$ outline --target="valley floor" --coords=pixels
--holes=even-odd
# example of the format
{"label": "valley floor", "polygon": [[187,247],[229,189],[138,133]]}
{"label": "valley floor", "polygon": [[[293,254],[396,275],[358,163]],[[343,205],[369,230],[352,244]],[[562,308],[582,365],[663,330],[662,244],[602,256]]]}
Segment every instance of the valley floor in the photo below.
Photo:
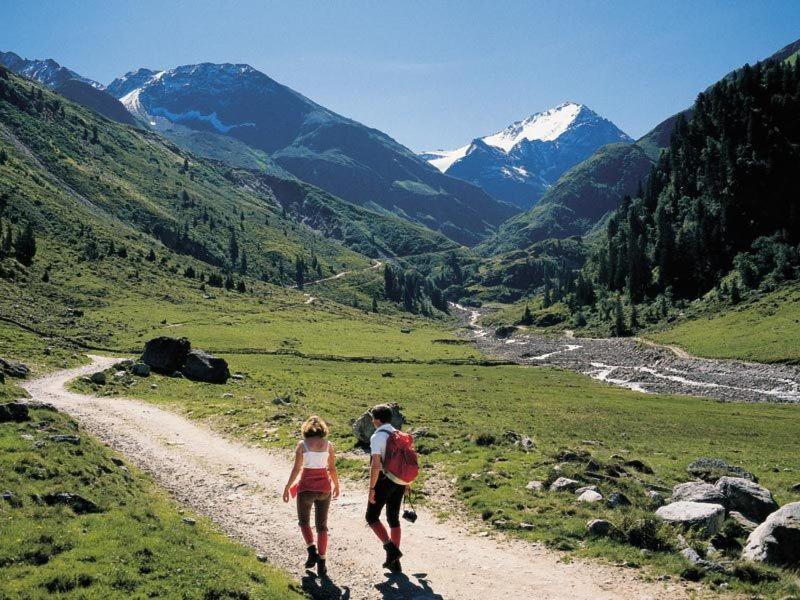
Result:
{"label": "valley floor", "polygon": [[307,577],[300,567],[304,550],[297,531],[293,505],[282,503],[279,494],[290,466],[288,452],[276,453],[230,441],[176,414],[137,400],[87,396],[64,390],[64,384],[71,379],[111,365],[115,359],[94,357],[91,365],[63,371],[25,383],[33,399],[51,403],[77,418],[85,427],[150,474],[181,501],[213,519],[226,533],[265,553],[269,561],[303,578],[304,586],[315,598],[429,598],[472,599],[486,592],[496,597],[533,597],[541,599],[686,598],[686,588],[673,582],[645,582],[620,568],[577,560],[563,561],[558,553],[525,542],[475,535],[456,521],[438,522],[435,514],[423,509],[416,525],[406,527],[403,544],[406,575],[385,579],[380,568],[380,547],[364,524],[362,514],[366,499],[362,489],[346,489],[332,511],[330,571],[333,583],[320,588],[318,581]]}

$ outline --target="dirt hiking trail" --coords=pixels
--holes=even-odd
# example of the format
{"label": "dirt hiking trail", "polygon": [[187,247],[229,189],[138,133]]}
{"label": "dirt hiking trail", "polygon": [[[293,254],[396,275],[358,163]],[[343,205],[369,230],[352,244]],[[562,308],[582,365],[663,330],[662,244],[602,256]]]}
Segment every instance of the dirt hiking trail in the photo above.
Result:
{"label": "dirt hiking trail", "polygon": [[329,583],[323,584],[308,575],[301,565],[306,553],[297,527],[294,503],[284,504],[280,497],[290,466],[290,453],[275,453],[233,442],[179,415],[132,399],[90,397],[65,390],[67,381],[110,366],[119,359],[92,356],[93,364],[53,374],[24,384],[34,400],[48,402],[76,418],[88,430],[152,476],[179,501],[213,520],[225,533],[264,554],[270,563],[284,568],[302,580],[306,590],[315,598],[390,599],[474,599],[482,597],[580,600],[688,598],[685,588],[673,582],[643,582],[631,570],[578,560],[561,562],[563,555],[526,542],[474,535],[458,522],[439,523],[432,512],[422,509],[417,524],[403,523],[404,576],[388,576],[381,567],[383,549],[363,521],[366,502],[363,483],[357,487],[343,480],[342,497],[333,504],[330,517]]}

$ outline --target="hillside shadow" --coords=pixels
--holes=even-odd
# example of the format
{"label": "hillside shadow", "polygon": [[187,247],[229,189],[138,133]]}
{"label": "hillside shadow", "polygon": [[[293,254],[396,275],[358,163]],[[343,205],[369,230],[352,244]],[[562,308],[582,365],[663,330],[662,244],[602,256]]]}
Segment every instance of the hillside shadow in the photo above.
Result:
{"label": "hillside shadow", "polygon": [[350,600],[350,589],[346,586],[339,587],[328,577],[322,579],[318,579],[313,571],[307,571],[307,574],[301,579],[302,589],[314,599],[327,600]]}
{"label": "hillside shadow", "polygon": [[430,583],[427,579],[427,573],[416,573],[411,576],[416,579],[418,583],[413,582],[405,573],[388,574],[386,581],[374,586],[381,593],[384,600],[443,600],[443,596],[437,593],[431,588]]}

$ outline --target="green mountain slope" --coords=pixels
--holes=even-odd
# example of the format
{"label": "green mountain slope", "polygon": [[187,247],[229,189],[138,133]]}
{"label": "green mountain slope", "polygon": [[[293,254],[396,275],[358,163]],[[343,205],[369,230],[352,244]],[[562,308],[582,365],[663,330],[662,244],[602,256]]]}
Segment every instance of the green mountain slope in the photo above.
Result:
{"label": "green mountain slope", "polygon": [[496,235],[479,246],[477,250],[483,254],[492,255],[526,248],[534,243],[550,238],[562,238],[585,235],[604,215],[616,208],[623,195],[635,193],[637,187],[650,170],[652,163],[643,150],[634,144],[617,143],[605,146],[596,152],[588,159],[566,172],[553,187],[548,190],[540,202],[527,212],[512,218],[501,226]]}

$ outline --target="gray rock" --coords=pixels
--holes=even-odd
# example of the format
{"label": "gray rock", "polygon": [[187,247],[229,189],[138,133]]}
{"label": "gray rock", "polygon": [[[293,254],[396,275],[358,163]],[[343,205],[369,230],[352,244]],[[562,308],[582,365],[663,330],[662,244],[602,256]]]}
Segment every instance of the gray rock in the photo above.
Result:
{"label": "gray rock", "polygon": [[769,490],[745,478],[733,477],[726,476],[719,479],[715,486],[725,498],[725,506],[730,510],[734,510],[755,521],[760,523],[772,513],[778,509],[778,505]]}
{"label": "gray rock", "polygon": [[48,493],[42,497],[44,503],[50,506],[57,505],[62,505],[70,507],[76,514],[95,513],[102,511],[94,502],[83,497],[77,494],[62,492],[60,493]]}
{"label": "gray rock", "polygon": [[653,474],[654,472],[652,468],[642,461],[638,459],[632,459],[624,462],[623,465],[630,467],[639,472],[647,474]]}
{"label": "gray rock", "polygon": [[112,368],[118,370],[125,370],[129,369],[134,365],[134,361],[131,359],[125,359],[118,362],[113,365]]}
{"label": "gray rock", "polygon": [[724,522],[725,512],[724,506],[718,504],[684,501],[679,501],[668,504],[657,509],[655,514],[666,522],[687,527],[696,528],[706,536],[711,536],[719,532]]}
{"label": "gray rock", "polygon": [[131,371],[133,375],[140,377],[149,377],[151,372],[150,366],[145,363],[136,363],[131,367]]}
{"label": "gray rock", "polygon": [[227,360],[213,356],[201,350],[193,349],[188,352],[181,372],[186,378],[194,381],[198,381],[221,384],[226,383],[230,376]]}
{"label": "gray rock", "polygon": [[179,339],[165,336],[150,339],[146,344],[140,361],[150,366],[153,371],[167,375],[169,375],[178,370],[182,367],[190,350],[191,345],[188,339],[184,338]]}
{"label": "gray rock", "polygon": [[536,480],[531,480],[526,486],[526,490],[536,493],[542,491],[544,488],[544,482]]}
{"label": "gray rock", "polygon": [[534,529],[534,525],[530,523],[520,523],[519,528],[524,531],[531,531]]}
{"label": "gray rock", "polygon": [[615,491],[610,494],[608,498],[607,505],[611,508],[617,508],[631,505],[631,501],[621,492]]}
{"label": "gray rock", "polygon": [[755,475],[738,466],[732,465],[723,459],[717,458],[702,457],[697,459],[688,465],[687,472],[692,475],[707,482],[713,483],[723,476],[741,477],[758,483],[758,479]]}
{"label": "gray rock", "polygon": [[0,423],[9,422],[22,422],[30,420],[28,407],[25,403],[17,402],[9,402],[11,403],[0,404]]}
{"label": "gray rock", "polygon": [[599,536],[606,536],[612,531],[613,527],[612,523],[610,521],[603,519],[593,519],[587,523],[586,527],[588,532],[592,535]]}
{"label": "gray rock", "polygon": [[704,561],[700,555],[691,547],[687,547],[680,551],[681,556],[682,556],[689,562],[694,565],[701,565]]}
{"label": "gray rock", "polygon": [[800,483],[799,483],[792,485],[791,490],[791,491],[795,492],[800,493]]}
{"label": "gray rock", "polygon": [[[375,429],[372,423],[372,418],[368,411],[354,421],[352,426],[353,432],[358,441],[358,443],[365,446],[369,444],[370,438],[375,431]],[[389,405],[392,410],[391,424],[397,429],[401,429],[406,420],[402,414],[400,406],[396,402]]]}
{"label": "gray rock", "polygon": [[679,484],[674,487],[671,498],[672,502],[703,502],[713,504],[725,504],[725,497],[723,493],[713,485],[703,482],[686,482],[688,483]]}
{"label": "gray rock", "polygon": [[586,490],[577,498],[578,502],[585,503],[594,503],[599,502],[603,500],[603,496],[599,493],[595,491],[591,490]]}
{"label": "gray rock", "polygon": [[566,477],[560,477],[552,483],[550,487],[550,491],[554,492],[558,492],[573,491],[580,486],[580,482]]}
{"label": "gray rock", "polygon": [[188,525],[193,526],[196,524],[196,520],[192,518],[188,517],[183,517],[181,520],[183,523]]}
{"label": "gray rock", "polygon": [[259,562],[267,562],[268,558],[267,555],[263,554],[258,554],[257,553],[256,558]]}
{"label": "gray rock", "polygon": [[737,511],[729,511],[729,518],[737,524],[743,530],[748,533],[750,533],[758,527],[758,523],[752,521]]}
{"label": "gray rock", "polygon": [[778,566],[793,567],[800,565],[800,502],[795,502],[786,505],[767,517],[765,521],[750,534],[742,554],[742,559],[759,562],[764,562]]}
{"label": "gray rock", "polygon": [[105,372],[101,371],[93,373],[90,377],[90,382],[100,385],[105,385],[107,382],[107,377]]}
{"label": "gray rock", "polygon": [[583,486],[576,489],[575,492],[576,495],[580,495],[587,491],[599,492],[599,490],[598,486],[594,485],[586,485],[588,486]]}
{"label": "gray rock", "polygon": [[20,362],[6,359],[0,357],[0,369],[8,376],[16,378],[24,378],[28,376],[30,372],[30,370],[28,366]]}
{"label": "gray rock", "polygon": [[69,443],[77,446],[80,442],[80,438],[78,436],[74,435],[57,434],[49,436],[49,439],[54,442],[61,443]]}
{"label": "gray rock", "polygon": [[645,493],[652,505],[658,507],[663,506],[666,502],[665,497],[659,492],[655,490],[647,490]]}

